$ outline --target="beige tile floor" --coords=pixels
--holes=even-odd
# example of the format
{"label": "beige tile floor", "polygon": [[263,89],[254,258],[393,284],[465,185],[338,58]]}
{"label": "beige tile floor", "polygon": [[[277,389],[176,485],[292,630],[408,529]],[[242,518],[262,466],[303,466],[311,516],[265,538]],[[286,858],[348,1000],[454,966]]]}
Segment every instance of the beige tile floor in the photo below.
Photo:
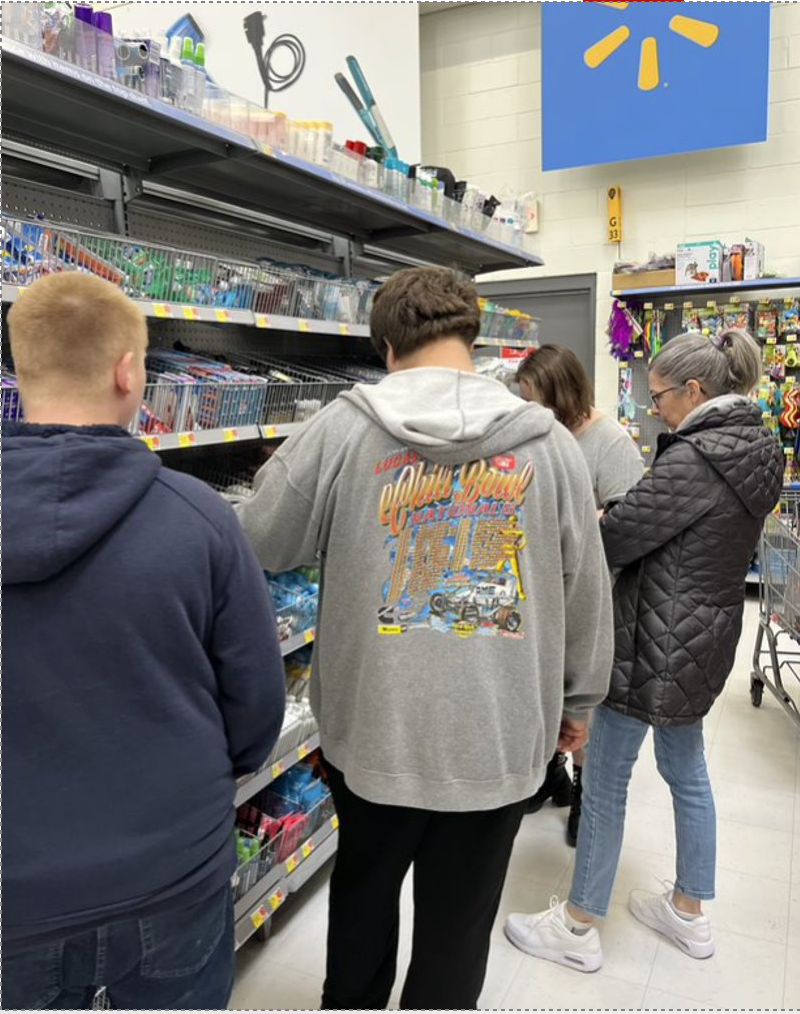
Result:
{"label": "beige tile floor", "polygon": [[[670,795],[656,772],[651,745],[645,746],[632,782],[623,856],[608,919],[602,929],[605,963],[601,971],[590,976],[524,956],[504,940],[501,923],[509,911],[532,911],[546,907],[552,894],[566,896],[574,854],[563,843],[565,812],[549,808],[525,819],[516,845],[496,927],[481,1008],[487,1009],[575,1008],[680,1009],[800,1008],[800,736],[788,717],[769,694],[758,712],[749,701],[749,674],[758,615],[756,603],[750,601],[736,667],[724,693],[707,721],[707,748],[718,808],[719,842],[718,900],[708,906],[718,945],[717,956],[706,962],[695,962],[637,922],[626,912],[627,893],[634,887],[658,890],[658,880],[673,876],[674,847]],[[323,871],[276,916],[273,937],[264,947],[254,942],[239,953],[237,986],[231,1009],[317,1010],[324,971],[327,888],[327,871]],[[408,961],[411,907],[409,892],[404,893],[400,969]],[[397,1006],[399,983],[391,1004]]]}

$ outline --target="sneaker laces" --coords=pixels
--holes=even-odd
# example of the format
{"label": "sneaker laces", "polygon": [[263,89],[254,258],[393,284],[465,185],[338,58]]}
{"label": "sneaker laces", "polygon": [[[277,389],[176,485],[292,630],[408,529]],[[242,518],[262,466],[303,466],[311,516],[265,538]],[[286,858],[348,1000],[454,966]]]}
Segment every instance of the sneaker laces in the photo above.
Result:
{"label": "sneaker laces", "polygon": [[526,917],[525,922],[526,928],[532,929],[544,922],[551,919],[559,907],[561,903],[558,897],[554,895],[550,899],[548,909],[542,912],[534,913]]}

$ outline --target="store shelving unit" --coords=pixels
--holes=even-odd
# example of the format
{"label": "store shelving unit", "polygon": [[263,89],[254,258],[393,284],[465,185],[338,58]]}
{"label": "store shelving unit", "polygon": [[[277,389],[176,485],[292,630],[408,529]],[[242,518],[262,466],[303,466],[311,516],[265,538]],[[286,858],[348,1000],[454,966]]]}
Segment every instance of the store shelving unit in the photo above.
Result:
{"label": "store shelving unit", "polygon": [[[287,857],[279,863],[236,902],[234,909],[236,947],[238,948],[259,931],[264,935],[269,919],[284,903],[291,894],[300,890],[313,874],[334,856],[337,848],[339,823],[338,816],[329,817]],[[319,735],[314,735],[301,745],[240,785],[236,797],[237,808],[267,787],[295,764],[301,762],[319,747]]]}
{"label": "store shelving unit", "polygon": [[45,144],[100,163],[121,168],[142,180],[151,178],[189,192],[198,193],[315,227],[419,261],[454,262],[472,272],[540,265],[541,259],[439,218],[294,157],[256,144],[254,140],[93,75],[58,59],[8,40],[4,47],[3,134]]}
{"label": "store shelving unit", "polygon": [[[538,256],[454,224],[283,153],[259,145],[250,138],[124,88],[6,38],[3,53],[3,142],[4,148],[3,209],[11,215],[37,216],[87,229],[115,233],[143,243],[164,243],[223,257],[255,261],[265,256],[352,278],[356,273],[370,278],[410,264],[454,264],[470,274],[542,264]],[[243,354],[258,349],[303,356],[363,353],[368,327],[348,323],[266,315],[240,310],[140,301],[140,306],[151,321],[151,346],[169,348],[179,339],[199,352]],[[237,947],[259,931],[264,936],[273,913],[336,853],[338,820],[334,816],[236,904]],[[300,425],[287,423],[142,436],[152,451],[191,451],[286,438]],[[236,803],[245,802],[318,745],[316,736],[238,788]],[[283,642],[285,656],[314,641],[313,629]],[[17,286],[4,285],[3,304],[21,298]],[[488,338],[482,345],[511,344]]]}
{"label": "store shelving unit", "polygon": [[612,290],[611,295],[618,299],[641,302],[660,299],[669,300],[701,295],[718,295],[735,296],[745,293],[756,295],[774,291],[800,288],[800,278],[767,278],[743,282],[719,283],[715,285],[693,285],[660,287],[648,289],[626,289]]}

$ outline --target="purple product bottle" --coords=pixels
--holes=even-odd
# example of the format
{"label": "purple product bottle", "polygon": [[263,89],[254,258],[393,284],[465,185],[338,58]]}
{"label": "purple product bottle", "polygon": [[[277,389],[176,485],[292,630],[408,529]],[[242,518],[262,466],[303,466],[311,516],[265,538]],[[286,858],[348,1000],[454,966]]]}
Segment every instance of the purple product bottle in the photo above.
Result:
{"label": "purple product bottle", "polygon": [[92,21],[96,31],[97,68],[100,75],[110,80],[116,79],[116,61],[112,15],[107,12],[93,12]]}
{"label": "purple product bottle", "polygon": [[75,50],[76,54],[75,61],[79,67],[97,73],[97,61],[96,32],[93,22],[93,10],[91,6],[76,4],[74,8],[75,22]]}

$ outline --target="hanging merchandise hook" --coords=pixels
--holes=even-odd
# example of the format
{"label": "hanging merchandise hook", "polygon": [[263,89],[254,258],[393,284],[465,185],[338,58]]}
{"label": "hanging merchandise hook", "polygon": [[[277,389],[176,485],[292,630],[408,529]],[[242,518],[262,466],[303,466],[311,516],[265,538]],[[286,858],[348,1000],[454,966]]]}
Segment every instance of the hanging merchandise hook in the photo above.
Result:
{"label": "hanging merchandise hook", "polygon": [[[301,41],[294,35],[286,33],[278,36],[264,50],[265,40],[265,15],[256,12],[244,18],[244,30],[248,42],[254,50],[260,75],[265,88],[264,107],[269,108],[271,94],[284,91],[297,82],[303,74],[306,63],[306,51]],[[287,50],[292,59],[291,69],[285,71],[277,70],[276,55],[283,50]]]}

